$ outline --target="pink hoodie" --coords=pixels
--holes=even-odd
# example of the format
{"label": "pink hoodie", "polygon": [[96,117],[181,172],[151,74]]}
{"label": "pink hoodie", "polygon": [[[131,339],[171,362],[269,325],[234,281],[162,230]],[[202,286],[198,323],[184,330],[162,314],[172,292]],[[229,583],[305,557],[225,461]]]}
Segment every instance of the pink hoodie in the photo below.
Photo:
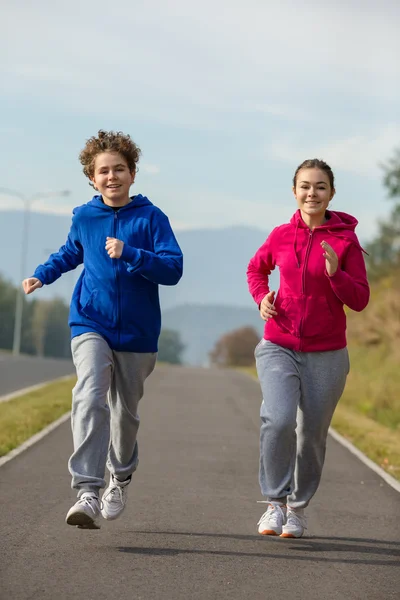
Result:
{"label": "pink hoodie", "polygon": [[[247,272],[249,290],[258,306],[269,291],[268,276],[277,265],[280,271],[280,285],[275,304],[277,315],[267,321],[265,325],[264,338],[289,349],[306,352],[336,350],[346,346],[346,320],[344,305],[355,311],[361,311],[367,306],[369,299],[369,288],[361,246],[354,231],[358,221],[350,215],[340,212],[326,211],[328,221],[311,231],[301,218],[300,209],[292,217],[290,222],[274,229],[265,242],[250,261]],[[326,271],[322,248],[320,243],[324,240],[333,247],[339,258],[339,265],[335,274],[330,278]]]}

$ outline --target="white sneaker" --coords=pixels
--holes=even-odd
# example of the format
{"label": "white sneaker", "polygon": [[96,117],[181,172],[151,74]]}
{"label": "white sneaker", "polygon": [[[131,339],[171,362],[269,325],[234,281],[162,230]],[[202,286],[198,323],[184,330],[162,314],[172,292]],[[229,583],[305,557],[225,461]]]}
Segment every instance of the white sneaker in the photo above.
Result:
{"label": "white sneaker", "polygon": [[307,526],[306,518],[304,514],[304,509],[300,508],[296,509],[288,507],[287,510],[287,518],[286,522],[283,526],[282,530],[281,537],[286,538],[301,538]]}
{"label": "white sneaker", "polygon": [[267,510],[261,517],[258,523],[258,530],[259,534],[264,535],[272,535],[274,536],[281,535],[283,526],[286,521],[286,506],[277,502],[270,501],[272,502],[268,502],[269,505]]}
{"label": "white sneaker", "polygon": [[120,482],[111,474],[109,486],[105,491],[102,498],[101,515],[107,520],[113,520],[119,517],[124,510],[127,498],[127,487],[131,480],[130,478],[124,482]]}
{"label": "white sneaker", "polygon": [[101,527],[94,522],[100,516],[100,506],[98,496],[93,492],[85,492],[71,508],[68,512],[66,518],[66,523],[84,529],[98,529]]}

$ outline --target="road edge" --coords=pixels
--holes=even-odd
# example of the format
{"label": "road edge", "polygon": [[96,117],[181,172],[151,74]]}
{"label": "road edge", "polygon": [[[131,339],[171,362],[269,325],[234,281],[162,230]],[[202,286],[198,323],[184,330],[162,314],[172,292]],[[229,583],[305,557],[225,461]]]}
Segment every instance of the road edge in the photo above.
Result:
{"label": "road edge", "polygon": [[48,385],[70,379],[72,377],[74,377],[75,373],[70,373],[72,374],[63,376],[50,380],[39,383],[10,393],[2,396],[0,396],[0,402],[6,402],[18,397],[32,392],[40,389]]}
{"label": "road edge", "polygon": [[332,438],[343,446],[348,450],[362,462],[373,471],[381,477],[384,481],[398,492],[400,493],[400,482],[393,477],[368,457],[348,440],[336,431],[334,428],[330,427],[329,430],[329,434]]}
{"label": "road edge", "polygon": [[[344,447],[364,464],[384,480],[387,484],[400,493],[400,482],[394,478],[357,448],[348,440],[336,431],[333,427],[329,427],[329,434],[332,438]],[[58,419],[27,440],[22,444],[4,456],[0,458],[0,467],[8,462],[39,441],[70,418],[71,410],[63,415]],[[72,376],[65,376],[49,382],[46,382],[32,387],[37,389],[53,382],[70,378]],[[31,388],[27,388],[14,393],[13,397],[23,395],[27,389],[33,390]],[[244,372],[243,374],[255,381],[254,377]]]}
{"label": "road edge", "polygon": [[0,467],[2,466],[23,452],[42,439],[51,432],[70,418],[71,411],[69,411],[37,433],[2,457],[0,457]]}

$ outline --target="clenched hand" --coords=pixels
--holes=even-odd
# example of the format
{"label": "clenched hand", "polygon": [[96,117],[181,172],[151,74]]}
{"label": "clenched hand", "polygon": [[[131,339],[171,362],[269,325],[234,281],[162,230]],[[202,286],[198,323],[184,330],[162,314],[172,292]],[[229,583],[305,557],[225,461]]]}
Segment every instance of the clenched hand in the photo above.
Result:
{"label": "clenched hand", "polygon": [[120,258],[123,250],[124,244],[122,241],[115,238],[109,237],[106,238],[106,243],[105,248],[110,258]]}
{"label": "clenched hand", "polygon": [[275,309],[274,304],[275,291],[271,291],[264,297],[260,305],[260,315],[262,319],[266,321],[270,318],[273,318],[277,313]]}
{"label": "clenched hand", "polygon": [[24,280],[23,279],[22,286],[24,291],[26,295],[30,294],[31,293],[37,289],[42,287],[43,285],[41,281],[39,279],[35,278],[28,278]]}

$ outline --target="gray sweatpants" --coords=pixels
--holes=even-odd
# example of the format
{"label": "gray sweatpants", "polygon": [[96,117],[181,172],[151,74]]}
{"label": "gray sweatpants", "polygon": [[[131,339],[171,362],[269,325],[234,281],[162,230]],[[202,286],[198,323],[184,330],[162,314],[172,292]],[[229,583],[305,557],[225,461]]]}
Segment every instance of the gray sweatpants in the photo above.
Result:
{"label": "gray sweatpants", "polygon": [[336,406],[343,392],[349,368],[349,356],[346,348],[334,351],[318,352],[297,352],[284,348],[266,340],[262,340],[255,349],[257,370],[262,392],[260,444],[260,466],[259,477],[261,492],[269,500],[281,501],[294,508],[302,508],[306,507],[318,488],[324,462],[328,429]]}
{"label": "gray sweatpants", "polygon": [[87,491],[98,491],[106,485],[104,477],[106,462],[109,472],[124,480],[136,470],[138,462],[138,452],[137,435],[139,425],[138,404],[143,395],[144,383],[155,367],[157,353],[144,353],[118,352],[111,350],[105,339],[95,332],[89,332],[73,338],[71,344],[73,359],[77,374],[77,383],[73,390],[71,423],[72,427],[74,450],[68,465],[72,478],[72,487],[78,490],[78,497]]}

